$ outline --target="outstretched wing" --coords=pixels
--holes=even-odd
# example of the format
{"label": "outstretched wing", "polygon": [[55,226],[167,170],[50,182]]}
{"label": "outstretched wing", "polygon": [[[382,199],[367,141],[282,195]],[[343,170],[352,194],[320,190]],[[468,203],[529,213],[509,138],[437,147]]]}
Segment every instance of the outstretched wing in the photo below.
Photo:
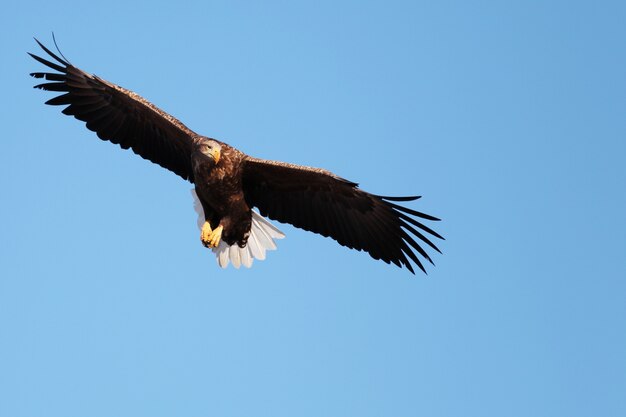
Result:
{"label": "outstretched wing", "polygon": [[423,243],[440,252],[426,235],[443,239],[440,235],[421,223],[417,218],[434,221],[439,219],[394,203],[415,200],[420,197],[387,197],[374,195],[358,189],[357,184],[341,178],[326,170],[248,157],[243,164],[243,184],[245,197],[249,205],[258,207],[262,215],[281,222],[289,223],[299,228],[333,238],[340,244],[353,249],[366,251],[375,259],[405,267],[414,273],[410,260],[426,273],[418,254],[431,263],[431,259],[423,247]]}
{"label": "outstretched wing", "polygon": [[35,39],[39,45],[56,63],[29,53],[35,60],[58,72],[35,72],[30,75],[50,81],[34,86],[39,89],[64,93],[47,101],[48,105],[68,105],[62,112],[86,123],[87,128],[97,133],[99,138],[119,145],[124,149],[131,148],[136,154],[161,166],[192,182],[193,178],[191,163],[192,140],[194,133],[179,121],[150,103],[137,94],[81,70],[55,54]]}

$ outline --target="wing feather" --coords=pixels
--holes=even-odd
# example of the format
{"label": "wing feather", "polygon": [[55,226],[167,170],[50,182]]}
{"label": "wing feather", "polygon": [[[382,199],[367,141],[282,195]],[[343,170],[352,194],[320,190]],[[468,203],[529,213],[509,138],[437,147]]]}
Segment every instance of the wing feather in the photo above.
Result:
{"label": "wing feather", "polygon": [[36,40],[40,47],[49,55],[48,59],[29,53],[36,61],[59,73],[37,72],[31,74],[34,78],[44,79],[48,82],[38,84],[34,87],[53,92],[64,93],[47,101],[46,104],[67,106],[62,112],[86,123],[86,127],[96,133],[99,138],[119,145],[124,149],[130,148],[137,154],[175,173],[183,178],[194,182],[191,164],[191,155],[194,133],[179,121],[150,103],[137,94],[81,70],[55,54]]}
{"label": "wing feather", "polygon": [[332,238],[344,246],[368,253],[374,258],[403,267],[414,273],[413,264],[426,273],[422,260],[434,263],[419,241],[439,252],[438,247],[416,228],[437,238],[444,239],[416,218],[432,221],[440,220],[434,217],[403,206],[396,203],[417,200],[417,196],[401,197],[378,196],[360,190],[356,183],[344,179],[326,170],[248,157],[244,161],[242,173],[244,191],[248,205],[258,207],[261,214],[275,220],[291,224],[296,227]]}

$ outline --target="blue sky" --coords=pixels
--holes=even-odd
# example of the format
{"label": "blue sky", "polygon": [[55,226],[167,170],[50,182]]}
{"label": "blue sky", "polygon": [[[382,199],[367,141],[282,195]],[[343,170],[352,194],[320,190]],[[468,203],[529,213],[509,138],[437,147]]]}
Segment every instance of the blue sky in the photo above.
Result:
{"label": "blue sky", "polygon": [[[626,6],[618,1],[278,2],[63,2],[32,1],[4,5],[0,19],[3,90],[0,231],[0,415],[20,416],[553,416],[626,416],[626,166],[626,55],[624,50]],[[52,29],[64,54],[76,65],[142,95],[200,133],[219,138],[254,156],[324,167],[361,184],[364,190],[387,195],[423,195],[411,207],[443,218],[435,228],[447,238],[428,275],[413,275],[342,247],[329,240],[281,224],[287,237],[269,257],[249,270],[220,269],[199,242],[189,185],[170,173],[97,138],[79,122],[42,103],[52,96],[35,89],[28,73],[43,68],[25,54],[37,51],[33,35],[50,46]]]}

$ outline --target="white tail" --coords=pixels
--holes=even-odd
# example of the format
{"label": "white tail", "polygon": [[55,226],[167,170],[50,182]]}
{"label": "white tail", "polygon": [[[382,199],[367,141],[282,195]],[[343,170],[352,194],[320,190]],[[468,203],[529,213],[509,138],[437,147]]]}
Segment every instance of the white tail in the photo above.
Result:
{"label": "white tail", "polygon": [[[243,265],[248,268],[251,267],[254,259],[265,260],[267,250],[274,250],[277,248],[274,240],[286,237],[282,232],[254,210],[252,210],[252,220],[251,229],[247,244],[244,248],[240,248],[237,244],[229,245],[222,240],[216,248],[211,249],[216,256],[219,267],[226,268],[230,261],[236,269]],[[198,215],[197,225],[200,229],[205,221],[204,212],[201,204],[194,189],[191,192],[194,199],[194,208]]]}

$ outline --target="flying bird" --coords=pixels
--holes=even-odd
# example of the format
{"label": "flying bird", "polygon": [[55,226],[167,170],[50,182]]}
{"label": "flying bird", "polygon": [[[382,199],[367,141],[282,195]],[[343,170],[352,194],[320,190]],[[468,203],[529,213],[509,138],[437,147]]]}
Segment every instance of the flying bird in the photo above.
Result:
{"label": "flying bird", "polygon": [[252,157],[221,141],[195,133],[179,121],[135,93],[75,67],[59,51],[60,57],[34,39],[47,55],[46,59],[31,53],[31,57],[55,72],[34,72],[29,75],[47,81],[34,87],[61,94],[47,101],[49,105],[66,106],[61,112],[86,123],[86,127],[103,140],[109,141],[171,171],[194,185],[192,192],[199,215],[200,239],[204,246],[213,250],[220,266],[251,266],[253,259],[265,259],[265,251],[276,249],[275,240],[285,236],[264,217],[334,239],[342,246],[368,253],[372,258],[404,267],[414,274],[413,263],[426,273],[422,260],[433,262],[424,247],[440,252],[431,239],[442,237],[422,222],[440,220],[400,204],[420,198],[416,196],[398,197],[375,195],[361,190],[356,183],[340,177],[327,170]]}

